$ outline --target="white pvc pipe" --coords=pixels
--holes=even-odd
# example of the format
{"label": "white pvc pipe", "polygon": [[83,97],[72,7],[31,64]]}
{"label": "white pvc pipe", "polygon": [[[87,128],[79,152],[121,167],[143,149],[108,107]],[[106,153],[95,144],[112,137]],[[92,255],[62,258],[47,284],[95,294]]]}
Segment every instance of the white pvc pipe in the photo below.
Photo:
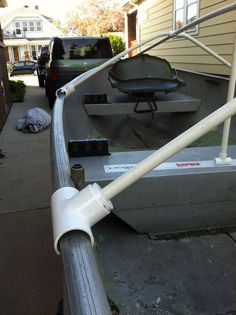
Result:
{"label": "white pvc pipe", "polygon": [[150,171],[163,162],[208,132],[236,113],[236,99],[233,99],[201,121],[158,150],[145,159],[128,172],[122,175],[102,189],[105,197],[109,200],[111,199]]}
{"label": "white pvc pipe", "polygon": [[[227,101],[233,100],[235,92],[236,76],[236,36],[235,38],[233,52],[231,65],[231,71],[229,85],[228,90]],[[223,133],[221,147],[219,155],[219,160],[223,162],[227,160],[227,152],[228,142],[230,130],[231,118],[229,118],[224,122],[224,126]]]}
{"label": "white pvc pipe", "polygon": [[226,60],[211,49],[205,45],[195,38],[194,38],[188,34],[184,33],[177,35],[177,37],[183,37],[191,41],[204,50],[215,58],[217,59],[228,67],[230,68],[231,67],[231,63],[230,63]]}

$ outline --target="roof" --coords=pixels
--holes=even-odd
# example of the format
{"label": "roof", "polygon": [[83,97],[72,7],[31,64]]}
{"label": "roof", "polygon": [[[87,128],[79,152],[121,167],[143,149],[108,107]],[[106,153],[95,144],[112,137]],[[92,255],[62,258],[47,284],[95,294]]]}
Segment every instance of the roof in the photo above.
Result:
{"label": "roof", "polygon": [[31,45],[33,44],[48,45],[49,41],[49,39],[47,38],[28,39],[24,38],[18,38],[16,39],[4,39],[4,44],[7,46],[15,46],[26,45],[30,43]]}
{"label": "roof", "polygon": [[[4,9],[1,11],[2,13],[0,16],[2,28],[5,28],[9,23],[11,21],[16,18],[35,17],[40,17],[46,19],[50,22],[54,21],[53,20],[53,19],[42,14],[41,14],[39,10],[34,9],[27,7],[24,7],[9,11],[9,9]],[[6,13],[4,13],[4,10],[6,10]],[[3,0],[0,0],[1,1]]]}
{"label": "roof", "polygon": [[8,46],[12,46],[25,45],[29,43],[30,42],[26,39],[5,39],[4,42],[5,45]]}
{"label": "roof", "polygon": [[137,7],[139,3],[139,1],[137,0],[120,0],[119,6],[122,11],[127,12],[131,9],[136,8],[137,8]]}

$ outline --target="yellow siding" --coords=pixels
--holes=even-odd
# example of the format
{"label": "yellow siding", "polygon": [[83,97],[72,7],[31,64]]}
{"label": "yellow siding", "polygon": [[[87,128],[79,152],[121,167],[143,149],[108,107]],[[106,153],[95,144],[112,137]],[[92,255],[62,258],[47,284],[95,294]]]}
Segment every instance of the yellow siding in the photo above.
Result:
{"label": "yellow siding", "polygon": [[[229,70],[226,66],[222,65],[214,58],[210,56],[204,51],[197,47],[191,42],[184,39],[176,39],[170,41],[151,51],[148,53],[165,58],[170,61],[172,65],[180,68],[217,74],[229,74]],[[203,43],[215,51],[228,61],[231,61],[233,46],[236,30],[236,11],[232,11],[230,12],[203,23],[199,26],[198,35],[193,35]],[[148,20],[144,21],[139,27],[140,40],[146,38],[158,32],[160,32],[172,30],[173,20],[173,0],[156,0],[149,6],[148,15]],[[234,3],[234,0],[200,0],[200,16],[206,14],[229,4]],[[139,9],[143,9],[141,5]]]}

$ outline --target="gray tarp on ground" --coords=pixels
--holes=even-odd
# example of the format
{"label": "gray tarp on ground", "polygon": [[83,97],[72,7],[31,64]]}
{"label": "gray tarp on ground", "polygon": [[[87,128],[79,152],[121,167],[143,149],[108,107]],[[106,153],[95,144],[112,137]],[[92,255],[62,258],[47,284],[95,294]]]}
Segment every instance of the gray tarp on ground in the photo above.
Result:
{"label": "gray tarp on ground", "polygon": [[51,122],[51,117],[47,112],[40,108],[35,107],[27,111],[27,112],[25,116],[17,121],[16,129],[24,132],[31,133],[37,133],[47,128]]}

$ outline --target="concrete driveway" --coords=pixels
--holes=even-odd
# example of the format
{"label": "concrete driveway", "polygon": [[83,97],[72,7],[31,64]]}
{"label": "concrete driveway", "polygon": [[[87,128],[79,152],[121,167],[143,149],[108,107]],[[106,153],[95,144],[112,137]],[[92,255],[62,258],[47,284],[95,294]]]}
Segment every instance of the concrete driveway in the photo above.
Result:
{"label": "concrete driveway", "polygon": [[1,160],[1,169],[0,167],[1,177],[5,179],[0,184],[0,214],[18,211],[23,211],[31,209],[39,209],[48,207],[51,194],[49,146],[50,138],[50,128],[37,134],[25,133],[16,130],[16,126],[17,120],[23,117],[30,108],[39,107],[47,111],[51,115],[51,111],[47,105],[47,99],[44,94],[44,89],[37,86],[37,76],[31,75],[12,77],[11,79],[23,80],[27,85],[25,99],[23,103],[14,103],[5,125],[0,135],[0,146],[2,150],[6,155],[6,159]]}
{"label": "concrete driveway", "polygon": [[37,75],[16,75],[18,76],[14,76],[10,77],[10,80],[20,80],[24,81],[24,83],[28,86],[37,86],[38,88],[38,79]]}
{"label": "concrete driveway", "polygon": [[51,184],[50,171],[50,154],[49,150],[50,136],[50,128],[37,134],[24,133],[16,130],[15,126],[18,119],[24,116],[28,109],[35,107],[41,107],[51,114],[43,88],[38,88],[37,77],[32,75],[11,77],[11,79],[24,80],[27,86],[24,103],[17,103],[13,105],[5,125],[0,135],[0,146],[6,157],[0,160],[0,279],[0,314],[31,315],[47,315],[56,314],[58,301],[62,298],[62,271],[60,258],[55,255],[53,250],[50,209]]}

